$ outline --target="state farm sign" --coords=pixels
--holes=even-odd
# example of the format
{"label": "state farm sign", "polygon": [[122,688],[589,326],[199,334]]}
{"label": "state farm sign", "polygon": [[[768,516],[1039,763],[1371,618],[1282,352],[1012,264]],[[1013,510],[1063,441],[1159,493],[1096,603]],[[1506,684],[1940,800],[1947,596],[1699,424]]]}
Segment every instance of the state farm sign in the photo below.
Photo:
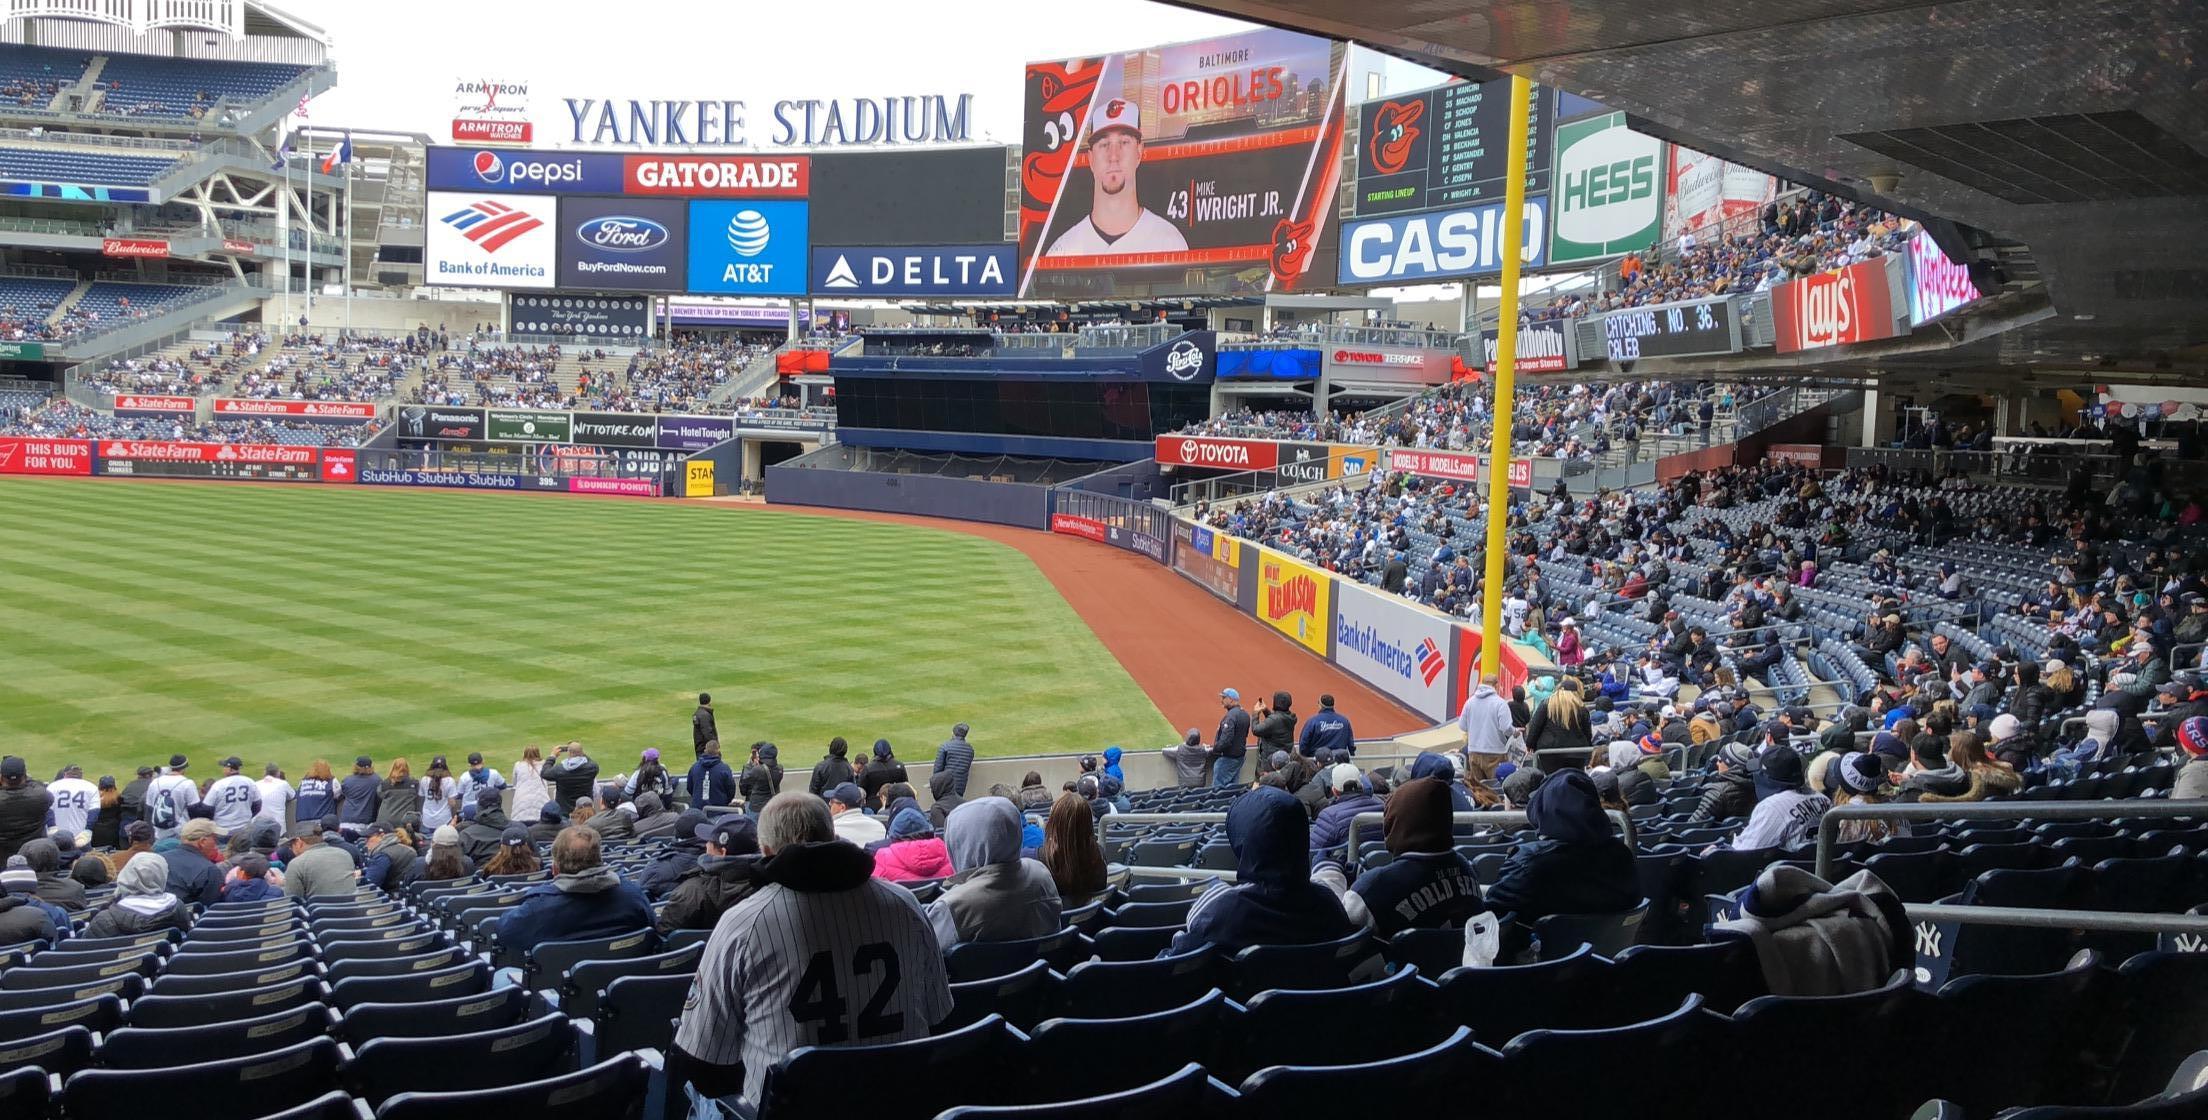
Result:
{"label": "state farm sign", "polygon": [[170,441],[126,440],[101,440],[97,449],[103,459],[117,459],[186,462],[231,462],[265,464],[314,464],[317,460],[317,448],[299,445],[222,444]]}
{"label": "state farm sign", "polygon": [[[1417,449],[1391,449],[1388,453],[1388,470],[1432,477],[1485,484],[1490,457],[1463,452]],[[1511,459],[1508,472],[1508,484],[1513,487],[1529,489],[1532,485],[1532,468],[1531,459]]]}
{"label": "state farm sign", "polygon": [[379,406],[366,402],[343,402],[238,398],[218,398],[213,405],[213,412],[223,416],[278,416],[310,418],[371,420],[376,418]]}
{"label": "state farm sign", "polygon": [[1162,436],[1156,440],[1156,460],[1162,465],[1198,467],[1227,470],[1256,470],[1273,468],[1278,463],[1278,444],[1269,441]]}
{"label": "state farm sign", "polygon": [[196,411],[196,399],[191,397],[179,396],[130,395],[126,394],[113,397],[113,410],[119,413],[190,413]]}
{"label": "state farm sign", "polygon": [[1896,274],[1902,258],[1895,256],[1861,262],[1772,288],[1772,313],[1777,332],[1777,350],[1782,353],[1891,338],[1907,334],[1907,308],[1894,298],[1903,289]]}

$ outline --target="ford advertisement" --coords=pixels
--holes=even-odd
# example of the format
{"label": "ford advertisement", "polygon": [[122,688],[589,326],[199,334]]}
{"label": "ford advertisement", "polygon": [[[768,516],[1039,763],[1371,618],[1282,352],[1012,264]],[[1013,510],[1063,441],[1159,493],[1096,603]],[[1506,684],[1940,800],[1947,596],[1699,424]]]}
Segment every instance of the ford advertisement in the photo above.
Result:
{"label": "ford advertisement", "polygon": [[681,292],[686,284],[687,204],[676,200],[568,197],[560,200],[559,286],[564,289]]}

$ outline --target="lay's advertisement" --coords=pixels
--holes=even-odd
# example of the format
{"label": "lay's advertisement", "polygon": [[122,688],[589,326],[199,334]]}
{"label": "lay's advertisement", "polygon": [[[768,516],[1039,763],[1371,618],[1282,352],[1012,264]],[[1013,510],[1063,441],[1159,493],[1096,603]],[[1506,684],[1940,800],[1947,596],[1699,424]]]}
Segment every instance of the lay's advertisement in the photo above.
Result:
{"label": "lay's advertisement", "polygon": [[1260,549],[1258,563],[1259,583],[1256,610],[1259,619],[1316,654],[1327,656],[1331,623],[1332,575],[1269,550]]}

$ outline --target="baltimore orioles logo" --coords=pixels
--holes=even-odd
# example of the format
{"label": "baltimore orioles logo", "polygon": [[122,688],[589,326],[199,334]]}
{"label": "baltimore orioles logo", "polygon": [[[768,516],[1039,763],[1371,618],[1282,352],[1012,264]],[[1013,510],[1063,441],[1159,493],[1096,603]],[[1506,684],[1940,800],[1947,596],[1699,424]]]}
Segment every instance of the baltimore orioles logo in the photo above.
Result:
{"label": "baltimore orioles logo", "polygon": [[1375,174],[1391,174],[1402,171],[1408,163],[1412,146],[1422,132],[1416,125],[1425,110],[1425,101],[1401,103],[1391,101],[1383,103],[1376,114],[1368,146],[1368,156]]}
{"label": "baltimore orioles logo", "polygon": [[1275,223],[1270,258],[1270,266],[1273,276],[1282,282],[1291,283],[1308,269],[1311,255],[1316,246],[1313,220],[1298,222],[1284,218]]}
{"label": "baltimore orioles logo", "polygon": [[1028,68],[1030,110],[1031,130],[1022,166],[1021,241],[1028,242],[1031,228],[1038,237],[1052,204],[1062,191],[1064,173],[1071,167],[1086,110],[1104,70],[1103,60],[1076,60],[1069,62],[1035,64]]}

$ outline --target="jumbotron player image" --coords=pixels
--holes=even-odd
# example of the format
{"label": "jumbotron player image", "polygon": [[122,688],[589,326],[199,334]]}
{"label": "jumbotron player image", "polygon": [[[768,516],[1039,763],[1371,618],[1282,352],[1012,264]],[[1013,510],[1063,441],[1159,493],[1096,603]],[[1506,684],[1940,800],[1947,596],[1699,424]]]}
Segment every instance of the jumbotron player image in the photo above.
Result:
{"label": "jumbotron player image", "polygon": [[1075,256],[1186,251],[1188,246],[1181,232],[1163,217],[1142,207],[1137,194],[1137,171],[1142,160],[1143,146],[1138,107],[1125,99],[1114,98],[1105,103],[1090,136],[1089,162],[1093,183],[1092,205],[1087,218],[1066,231],[1047,249],[1046,256]]}

